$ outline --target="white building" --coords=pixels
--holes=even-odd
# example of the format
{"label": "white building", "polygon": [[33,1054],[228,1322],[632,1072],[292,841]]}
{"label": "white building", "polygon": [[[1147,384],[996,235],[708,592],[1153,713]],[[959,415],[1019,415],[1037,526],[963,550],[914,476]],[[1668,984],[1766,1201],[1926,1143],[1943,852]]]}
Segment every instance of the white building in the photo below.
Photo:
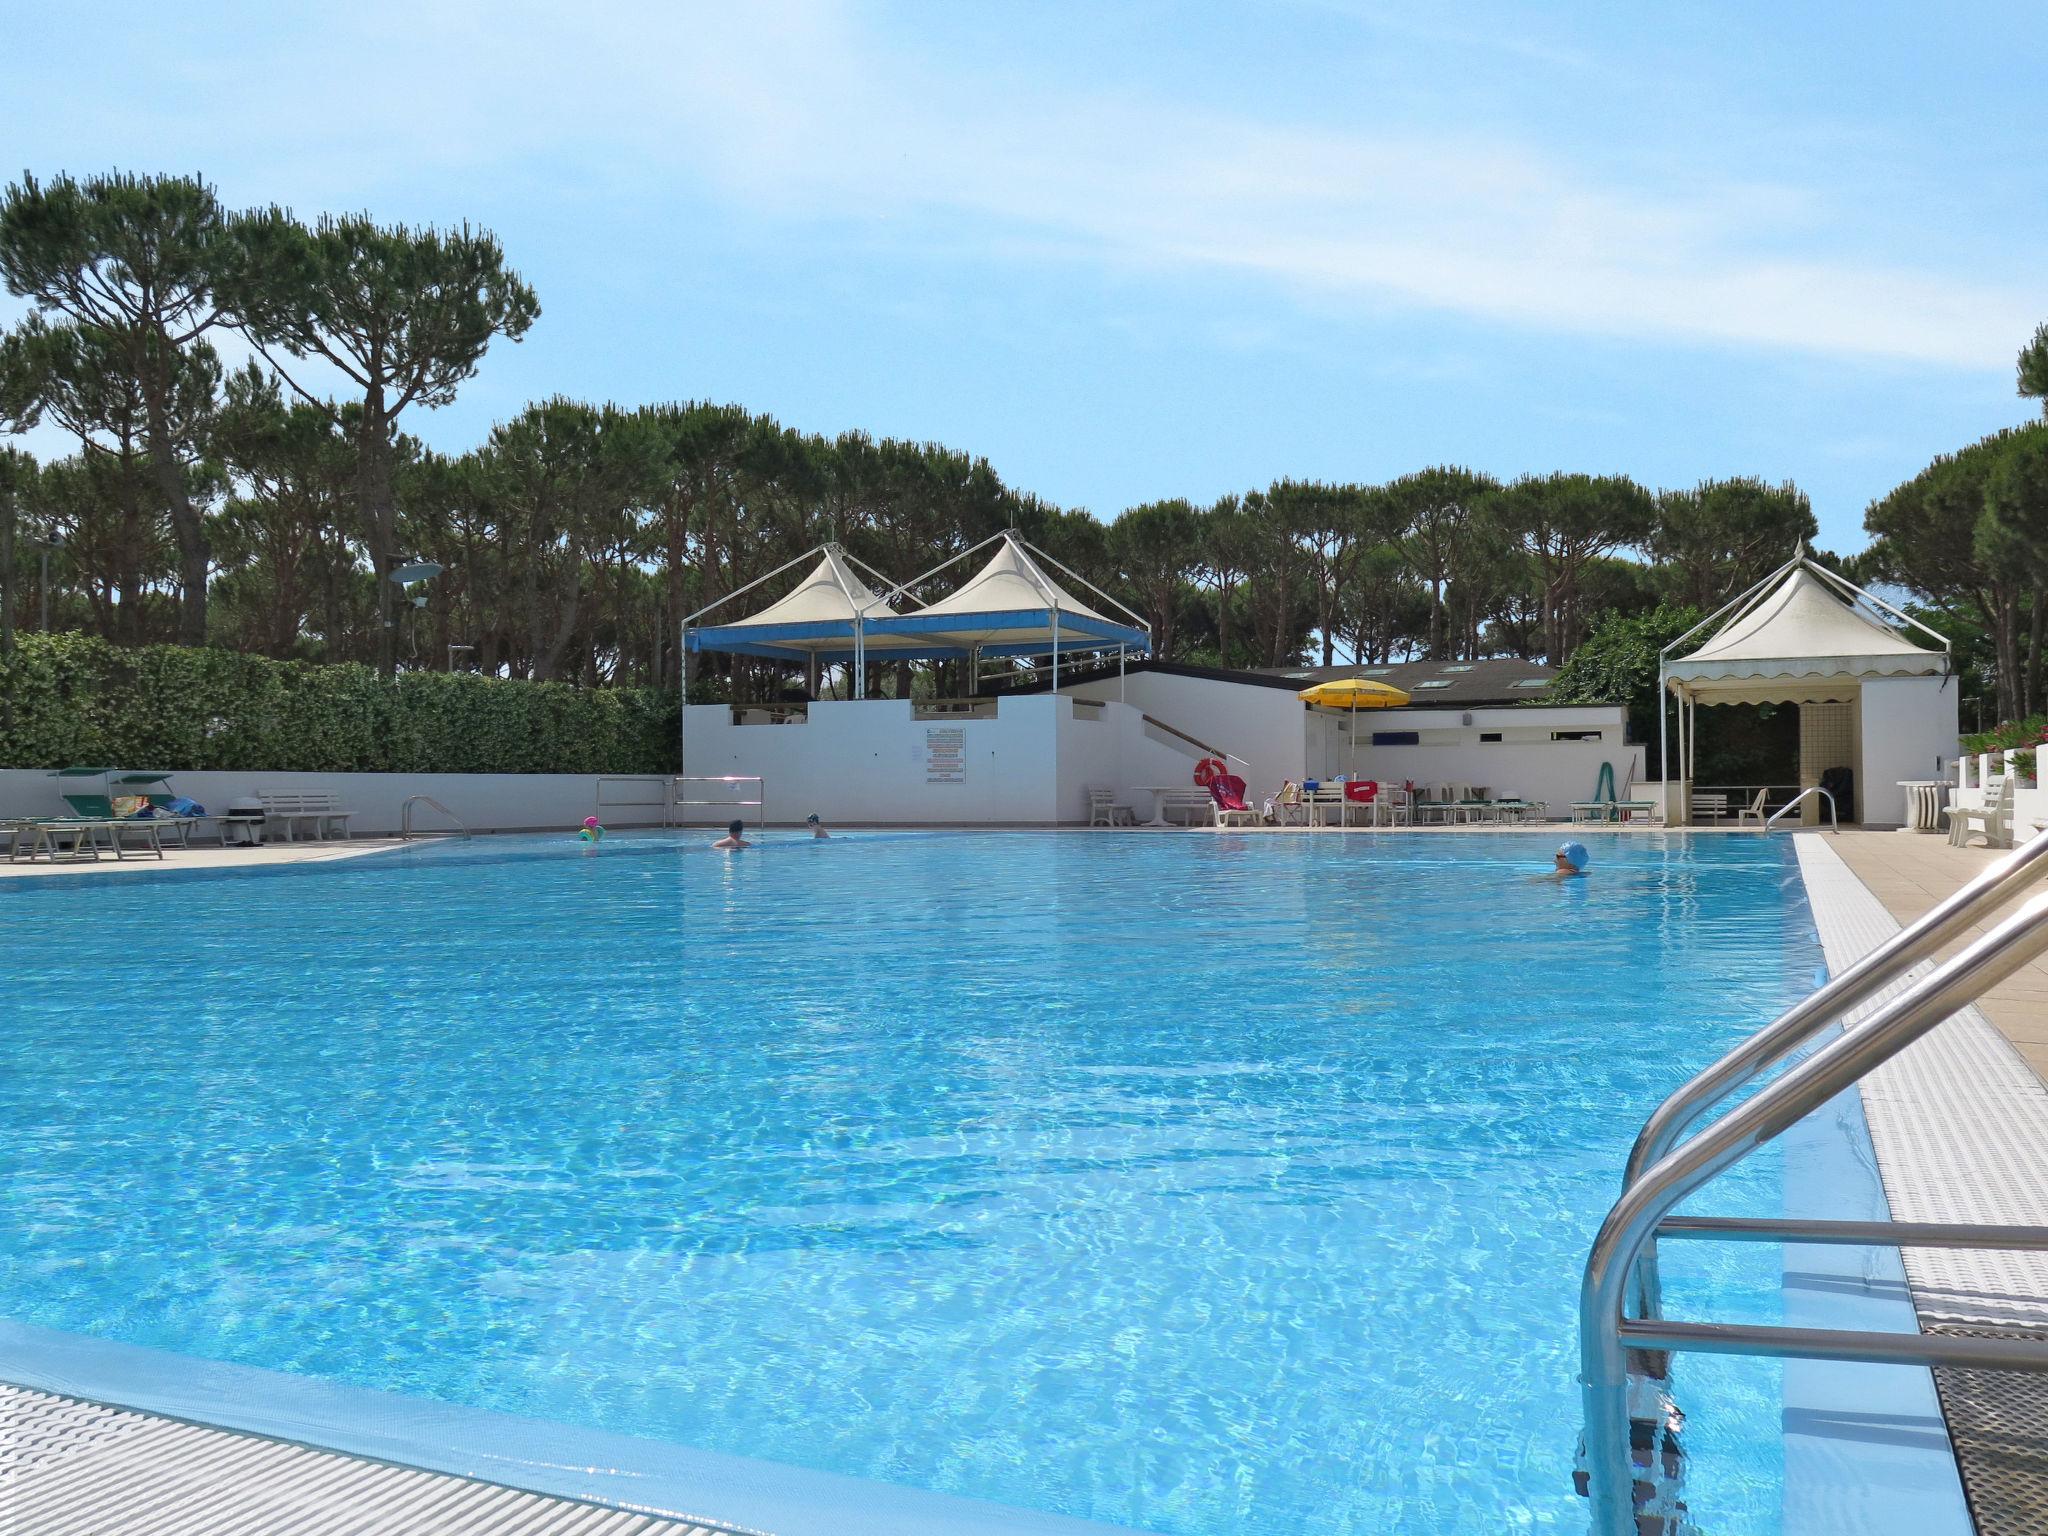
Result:
{"label": "white building", "polygon": [[[1191,785],[1194,766],[1205,757],[1221,758],[1262,799],[1283,783],[1344,775],[1424,785],[1457,782],[1549,804],[1556,815],[1595,795],[1605,767],[1619,797],[1642,771],[1644,749],[1627,744],[1625,711],[1618,705],[1561,706],[1466,699],[1361,712],[1355,717],[1306,706],[1296,695],[1318,676],[1229,671],[1141,660],[1064,677],[1056,695],[1048,686],[985,698],[939,701],[821,700],[799,708],[688,706],[683,729],[686,775],[752,775],[763,780],[768,819],[788,822],[814,811],[830,822],[974,825],[1077,823],[1088,819],[1087,789],[1101,786],[1144,811],[1155,787]],[[1547,682],[1545,670],[1518,663],[1480,663],[1469,668],[1508,669]],[[1394,669],[1399,673],[1461,665],[1428,663]],[[697,820],[717,820],[716,811],[700,807]]]}
{"label": "white building", "polygon": [[[1907,822],[1907,782],[1944,779],[1959,745],[1959,689],[1943,637],[1803,555],[1792,560],[1665,650],[1660,689],[1677,703],[1675,717],[1667,710],[1659,757],[1671,815],[1690,805],[1700,705],[1796,704],[1800,711],[1800,788],[1849,786],[1855,819],[1869,825],[1898,826]],[[1820,796],[1812,796],[1801,809],[1809,824],[1820,815]],[[1686,651],[1693,634],[1720,624],[1709,639]],[[1905,632],[1910,626],[1935,644],[1921,644]]]}

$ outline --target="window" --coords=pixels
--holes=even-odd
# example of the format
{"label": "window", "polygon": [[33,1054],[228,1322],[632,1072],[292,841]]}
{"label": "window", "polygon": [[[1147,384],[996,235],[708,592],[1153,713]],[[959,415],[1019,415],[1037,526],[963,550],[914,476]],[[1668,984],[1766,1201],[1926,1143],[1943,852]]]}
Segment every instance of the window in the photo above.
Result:
{"label": "window", "polygon": [[1451,664],[1443,666],[1440,670],[1447,673],[1467,673],[1473,670],[1473,666],[1469,664]]}
{"label": "window", "polygon": [[1602,732],[1596,728],[1585,730],[1555,730],[1550,733],[1550,738],[1553,742],[1568,741],[1598,741],[1602,739]]}
{"label": "window", "polygon": [[1479,739],[1482,744],[1501,743],[1503,739],[1502,732],[1482,732]]}
{"label": "window", "polygon": [[1417,690],[1426,690],[1447,688],[1453,686],[1453,680],[1447,679],[1429,679],[1416,682],[1413,687]]}
{"label": "window", "polygon": [[1385,746],[1419,746],[1419,731],[1387,731],[1372,733],[1372,745],[1376,747]]}
{"label": "window", "polygon": [[1534,689],[1548,687],[1550,680],[1545,678],[1526,678],[1514,681],[1511,686],[1517,689]]}
{"label": "window", "polygon": [[1364,675],[1377,676],[1390,675],[1394,668],[1387,666],[1362,668]]}
{"label": "window", "polygon": [[1313,673],[1306,671],[1297,671],[1286,674],[1290,679],[1297,680],[1307,680],[1313,678]]}

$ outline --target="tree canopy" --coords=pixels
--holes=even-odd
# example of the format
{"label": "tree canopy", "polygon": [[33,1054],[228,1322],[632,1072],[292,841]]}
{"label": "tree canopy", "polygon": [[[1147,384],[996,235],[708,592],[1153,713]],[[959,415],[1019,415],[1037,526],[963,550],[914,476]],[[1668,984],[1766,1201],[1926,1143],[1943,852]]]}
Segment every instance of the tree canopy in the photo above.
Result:
{"label": "tree canopy", "polygon": [[[56,428],[71,447],[42,465],[13,453],[11,591],[48,601],[52,628],[85,630],[123,645],[202,642],[284,659],[373,662],[390,671],[468,664],[491,675],[674,687],[681,677],[677,627],[685,616],[829,539],[903,580],[1010,526],[1145,615],[1159,655],[1242,667],[1512,655],[1564,665],[1563,696],[1636,696],[1621,662],[1685,612],[1712,610],[1816,536],[1813,510],[1798,486],[1741,475],[1659,490],[1620,474],[1561,470],[1504,480],[1460,464],[1425,465],[1380,483],[1287,476],[1201,503],[1167,492],[1107,518],[1032,496],[971,451],[937,443],[797,431],[738,404],[686,399],[638,406],[551,397],[512,414],[466,451],[434,453],[409,433],[417,413],[451,403],[500,341],[519,342],[539,317],[539,300],[487,230],[404,228],[361,213],[302,222],[285,209],[227,210],[200,178],[115,175],[20,180],[0,200],[0,273],[31,312],[0,339],[0,429]],[[2048,423],[2031,424],[1946,455],[1870,507],[1861,573],[1896,583],[1952,627],[1982,632],[2002,714],[2040,705],[2048,549]],[[792,681],[774,662],[718,658],[704,687],[730,696],[777,691]],[[2048,402],[2048,326],[2020,354],[2019,388]],[[958,680],[897,665],[875,683],[900,691]],[[390,572],[414,560],[442,572],[402,593]],[[228,369],[223,337],[254,358]]]}

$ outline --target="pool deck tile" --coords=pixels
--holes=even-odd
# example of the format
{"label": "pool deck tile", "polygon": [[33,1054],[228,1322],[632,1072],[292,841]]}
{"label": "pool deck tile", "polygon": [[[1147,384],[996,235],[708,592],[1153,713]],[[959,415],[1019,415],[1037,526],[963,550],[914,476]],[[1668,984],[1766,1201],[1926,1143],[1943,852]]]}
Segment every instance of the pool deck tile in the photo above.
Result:
{"label": "pool deck tile", "polygon": [[0,1384],[0,1529],[55,1536],[441,1536],[748,1536],[742,1529],[563,1499]]}
{"label": "pool deck tile", "polygon": [[[2048,1224],[2048,1087],[2041,1079],[2042,1054],[2026,1050],[2043,1014],[2038,972],[1962,1011],[1865,1077],[1860,1089],[1892,1215],[1899,1220]],[[1838,971],[1960,885],[1998,855],[1910,835],[1869,833],[1800,838],[1800,860],[1831,967]],[[1933,1373],[1979,1536],[2033,1536],[2048,1529],[2048,1395],[2037,1376],[1939,1368]],[[2039,1337],[2048,1331],[2048,1255],[1911,1248],[1903,1255],[1909,1287],[1923,1332]],[[1852,1016],[1851,1029],[1881,1001]]]}
{"label": "pool deck tile", "polygon": [[[1979,846],[1955,849],[1941,835],[1851,831],[1826,841],[1900,924],[1912,922],[2000,857],[2000,852]],[[2048,1079],[2048,964],[2037,959],[1979,1000],[1979,1009],[2037,1074]],[[1982,933],[1990,925],[1981,923],[1975,931]]]}

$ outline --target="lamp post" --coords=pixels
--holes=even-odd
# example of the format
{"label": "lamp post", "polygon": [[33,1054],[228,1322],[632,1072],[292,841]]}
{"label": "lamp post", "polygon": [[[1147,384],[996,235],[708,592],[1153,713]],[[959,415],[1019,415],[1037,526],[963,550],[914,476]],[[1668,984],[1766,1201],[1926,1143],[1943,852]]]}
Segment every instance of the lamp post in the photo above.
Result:
{"label": "lamp post", "polygon": [[66,547],[62,534],[52,534],[47,539],[30,539],[30,546],[38,551],[40,559],[39,592],[39,629],[46,634],[50,628],[50,560],[53,553]]}
{"label": "lamp post", "polygon": [[[389,579],[410,597],[409,589],[413,584],[425,582],[443,573],[446,568],[437,562],[427,561],[415,561],[400,566],[390,573]],[[422,594],[412,600],[410,606],[414,611],[425,606],[426,596]],[[416,618],[412,632],[413,641],[416,647]]]}

